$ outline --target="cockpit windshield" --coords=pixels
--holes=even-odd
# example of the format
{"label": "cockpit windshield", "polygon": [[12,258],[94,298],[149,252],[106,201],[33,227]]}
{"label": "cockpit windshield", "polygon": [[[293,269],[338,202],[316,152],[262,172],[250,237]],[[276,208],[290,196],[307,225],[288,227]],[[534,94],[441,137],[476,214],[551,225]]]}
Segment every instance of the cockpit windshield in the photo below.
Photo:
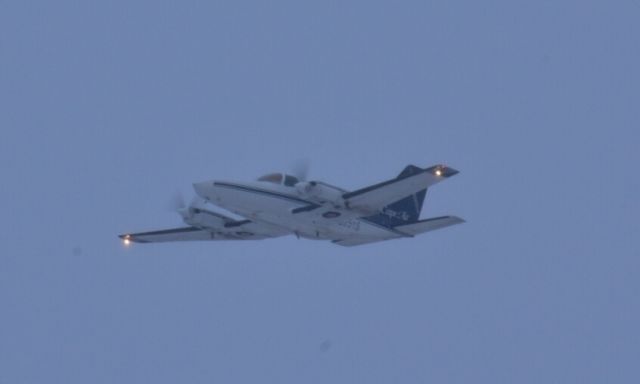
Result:
{"label": "cockpit windshield", "polygon": [[284,183],[287,187],[288,186],[292,187],[299,182],[298,178],[289,175],[285,175]]}
{"label": "cockpit windshield", "polygon": [[263,181],[277,184],[281,184],[283,179],[283,175],[279,173],[275,173],[271,174],[265,175],[259,178],[258,181]]}
{"label": "cockpit windshield", "polygon": [[262,181],[277,184],[283,184],[286,186],[292,187],[299,182],[299,179],[293,176],[289,175],[284,175],[280,173],[272,173],[259,178],[258,181]]}

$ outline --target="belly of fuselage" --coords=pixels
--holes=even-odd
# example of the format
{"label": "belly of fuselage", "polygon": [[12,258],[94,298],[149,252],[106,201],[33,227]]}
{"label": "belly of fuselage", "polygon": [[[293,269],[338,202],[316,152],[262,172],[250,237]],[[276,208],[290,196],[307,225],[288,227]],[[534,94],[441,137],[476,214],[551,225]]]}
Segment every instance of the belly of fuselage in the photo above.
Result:
{"label": "belly of fuselage", "polygon": [[213,203],[256,222],[263,222],[276,225],[289,230],[293,233],[310,239],[340,239],[349,236],[360,236],[360,222],[356,219],[345,219],[337,218],[327,219],[322,217],[323,208],[318,208],[317,212],[295,214],[291,211],[309,203],[283,189],[267,189],[252,185],[239,185],[228,183],[216,183],[209,200]]}

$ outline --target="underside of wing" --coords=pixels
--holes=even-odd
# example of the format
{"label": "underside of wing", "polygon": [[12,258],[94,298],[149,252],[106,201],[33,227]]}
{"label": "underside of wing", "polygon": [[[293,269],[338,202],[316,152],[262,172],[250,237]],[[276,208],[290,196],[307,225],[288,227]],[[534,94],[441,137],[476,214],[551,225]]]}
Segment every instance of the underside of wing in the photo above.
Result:
{"label": "underside of wing", "polygon": [[404,173],[393,179],[354,191],[346,193],[342,196],[349,208],[365,213],[375,213],[385,206],[402,198],[419,192],[441,181],[458,173],[455,169],[441,165],[425,168],[413,167],[411,172]]}

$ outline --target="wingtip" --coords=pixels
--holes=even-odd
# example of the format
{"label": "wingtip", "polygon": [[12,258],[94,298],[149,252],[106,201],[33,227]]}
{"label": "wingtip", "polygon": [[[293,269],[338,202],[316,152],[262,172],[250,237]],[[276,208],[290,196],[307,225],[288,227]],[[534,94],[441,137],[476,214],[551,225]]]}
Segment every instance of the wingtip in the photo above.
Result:
{"label": "wingtip", "polygon": [[461,172],[456,169],[450,167],[446,167],[445,170],[445,177],[450,177],[455,175],[459,173],[459,172]]}
{"label": "wingtip", "polygon": [[443,164],[439,164],[439,165],[432,166],[425,169],[425,171],[426,171],[435,175],[436,176],[446,178],[453,176],[459,173],[460,172],[456,169]]}
{"label": "wingtip", "polygon": [[457,216],[451,216],[451,218],[453,218],[456,222],[458,224],[462,224],[467,222],[466,220]]}
{"label": "wingtip", "polygon": [[131,236],[130,234],[122,234],[117,236],[121,239],[124,246],[127,247],[131,245],[131,243],[135,241]]}

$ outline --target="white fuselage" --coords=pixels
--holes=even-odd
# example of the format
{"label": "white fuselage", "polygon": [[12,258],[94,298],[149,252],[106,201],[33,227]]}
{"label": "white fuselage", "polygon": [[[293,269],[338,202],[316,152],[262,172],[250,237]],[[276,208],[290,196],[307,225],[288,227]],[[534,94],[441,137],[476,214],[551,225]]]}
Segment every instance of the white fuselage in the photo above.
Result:
{"label": "white fuselage", "polygon": [[[401,232],[379,225],[360,216],[357,212],[350,213],[343,209],[337,210],[334,202],[320,201],[310,196],[304,196],[296,187],[259,181],[246,183],[217,181],[209,181],[193,184],[196,192],[211,203],[259,223],[268,224],[279,227],[299,236],[312,239],[337,240],[347,238],[388,239],[406,236]],[[295,213],[295,209],[315,204],[317,208]]]}

